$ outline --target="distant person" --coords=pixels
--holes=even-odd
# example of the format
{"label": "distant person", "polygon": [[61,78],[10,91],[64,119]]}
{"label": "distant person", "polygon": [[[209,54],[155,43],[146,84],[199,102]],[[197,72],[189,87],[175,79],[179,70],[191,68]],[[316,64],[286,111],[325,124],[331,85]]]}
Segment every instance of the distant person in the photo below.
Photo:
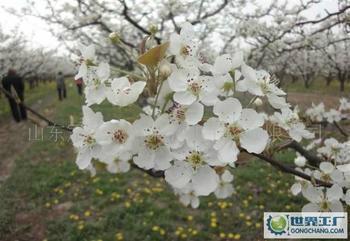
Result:
{"label": "distant person", "polygon": [[[24,83],[23,79],[19,76],[17,74],[15,70],[13,69],[9,69],[7,76],[5,76],[2,80],[2,84],[4,89],[11,93],[13,96],[17,95],[21,102],[24,102]],[[26,110],[24,106],[20,105],[13,99],[8,96],[7,96],[13,117],[16,122],[20,122],[21,120],[25,120],[27,119],[27,115]],[[11,90],[13,89],[14,91]]]}
{"label": "distant person", "polygon": [[83,81],[83,79],[82,78],[78,78],[77,80],[76,78],[76,84],[79,96],[80,95],[82,95]]}
{"label": "distant person", "polygon": [[62,101],[63,98],[66,98],[66,89],[64,76],[62,72],[60,71],[59,70],[57,77],[56,75],[56,80],[58,95],[60,101]]}

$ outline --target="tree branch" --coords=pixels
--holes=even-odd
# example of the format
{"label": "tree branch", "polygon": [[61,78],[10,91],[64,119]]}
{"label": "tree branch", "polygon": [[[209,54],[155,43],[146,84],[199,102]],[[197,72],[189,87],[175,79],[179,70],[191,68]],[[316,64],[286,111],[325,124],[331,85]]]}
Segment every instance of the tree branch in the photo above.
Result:
{"label": "tree branch", "polygon": [[299,143],[295,141],[291,141],[291,142],[284,146],[284,147],[293,149],[298,152],[308,160],[310,164],[314,166],[318,166],[322,161],[322,159],[316,156],[311,154],[308,150],[304,149]]}
{"label": "tree branch", "polygon": [[335,126],[343,136],[348,137],[349,137],[349,135],[340,125],[340,124],[335,121],[333,122]]}
{"label": "tree branch", "polygon": [[315,179],[308,175],[293,168],[286,165],[281,162],[274,159],[270,157],[265,156],[261,154],[249,153],[249,154],[269,163],[273,166],[282,171],[286,173],[289,173],[302,178],[309,181],[313,181],[317,184],[321,186],[328,187],[330,187],[334,184]]}

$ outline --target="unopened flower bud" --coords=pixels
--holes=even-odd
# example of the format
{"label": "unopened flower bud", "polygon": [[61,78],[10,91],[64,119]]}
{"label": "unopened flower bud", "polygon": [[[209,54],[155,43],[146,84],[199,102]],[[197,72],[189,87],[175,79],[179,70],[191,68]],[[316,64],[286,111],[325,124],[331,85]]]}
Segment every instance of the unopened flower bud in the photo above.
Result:
{"label": "unopened flower bud", "polygon": [[260,98],[256,98],[255,102],[254,100],[254,105],[257,106],[261,106],[263,103],[261,99]]}
{"label": "unopened flower bud", "polygon": [[157,33],[158,31],[158,29],[156,25],[151,25],[149,28],[149,32],[153,35]]}
{"label": "unopened flower bud", "polygon": [[306,161],[305,157],[301,156],[298,156],[294,161],[297,166],[300,167],[304,167],[306,165]]}
{"label": "unopened flower bud", "polygon": [[119,35],[115,32],[113,32],[109,34],[109,38],[112,42],[114,44],[118,44],[120,43],[120,39]]}
{"label": "unopened flower bud", "polygon": [[172,72],[172,70],[170,64],[166,62],[164,62],[160,64],[159,70],[160,76],[165,79],[169,77]]}

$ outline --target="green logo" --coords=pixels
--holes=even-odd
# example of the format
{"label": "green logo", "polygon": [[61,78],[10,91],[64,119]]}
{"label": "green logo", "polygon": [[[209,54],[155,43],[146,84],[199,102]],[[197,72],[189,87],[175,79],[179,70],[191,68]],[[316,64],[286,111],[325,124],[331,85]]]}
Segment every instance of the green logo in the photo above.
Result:
{"label": "green logo", "polygon": [[271,232],[272,233],[277,235],[281,235],[281,234],[285,233],[288,227],[288,223],[287,218],[283,215],[278,215],[273,217],[271,216],[268,218],[267,223],[268,228]]}

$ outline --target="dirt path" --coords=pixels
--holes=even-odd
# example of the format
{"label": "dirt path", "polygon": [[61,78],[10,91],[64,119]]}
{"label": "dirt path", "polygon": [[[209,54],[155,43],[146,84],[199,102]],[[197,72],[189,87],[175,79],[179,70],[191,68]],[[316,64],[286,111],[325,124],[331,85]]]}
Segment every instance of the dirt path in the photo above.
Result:
{"label": "dirt path", "polygon": [[310,107],[312,102],[315,104],[322,102],[324,103],[326,108],[334,108],[338,107],[339,103],[339,96],[332,95],[328,95],[312,93],[304,93],[288,92],[287,101],[295,105],[296,103],[301,109],[305,109],[309,107]]}
{"label": "dirt path", "polygon": [[[0,132],[0,187],[2,182],[6,180],[10,175],[13,169],[16,158],[21,154],[24,153],[31,144],[31,142],[29,139],[29,134],[30,130],[33,133],[34,126],[37,125],[41,127],[45,127],[46,123],[41,121],[30,113],[28,111],[28,121],[24,122],[17,123],[10,118],[12,117],[7,117],[7,119],[1,121]],[[52,103],[53,99],[53,95],[49,95],[30,106],[34,109],[39,111],[48,117],[52,116],[53,112],[46,108]]]}

